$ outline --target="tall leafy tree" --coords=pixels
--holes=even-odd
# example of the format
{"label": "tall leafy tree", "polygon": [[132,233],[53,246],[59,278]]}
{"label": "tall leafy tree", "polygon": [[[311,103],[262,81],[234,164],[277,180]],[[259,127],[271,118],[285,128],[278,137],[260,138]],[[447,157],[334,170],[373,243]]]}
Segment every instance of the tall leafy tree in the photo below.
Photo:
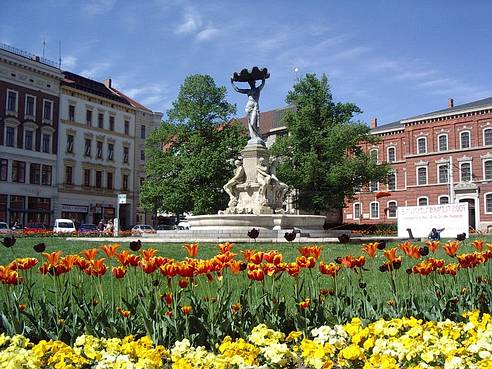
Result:
{"label": "tall leafy tree", "polygon": [[148,159],[146,166],[146,180],[141,191],[141,204],[149,210],[176,213],[192,212],[196,214],[214,213],[227,207],[228,197],[223,191],[222,187],[234,173],[232,159],[236,158],[248,139],[244,134],[244,128],[236,121],[230,119],[236,111],[236,107],[225,100],[226,88],[216,86],[214,80],[209,75],[192,75],[187,77],[182,85],[178,96],[167,113],[168,119],[150,135],[146,142],[146,155]]}
{"label": "tall leafy tree", "polygon": [[380,181],[385,179],[389,169],[388,165],[379,165],[359,148],[359,144],[363,142],[375,143],[378,139],[369,133],[369,127],[363,123],[353,121],[354,116],[362,111],[353,103],[334,103],[327,77],[317,78],[315,74],[307,74],[296,83],[286,97],[286,102],[296,108],[286,112],[283,118],[288,130],[288,135],[278,137],[272,148],[273,154],[282,158],[278,168],[278,177],[297,190],[294,195],[298,208],[311,212],[317,212],[343,207],[345,199],[353,196],[355,190],[371,181]]}

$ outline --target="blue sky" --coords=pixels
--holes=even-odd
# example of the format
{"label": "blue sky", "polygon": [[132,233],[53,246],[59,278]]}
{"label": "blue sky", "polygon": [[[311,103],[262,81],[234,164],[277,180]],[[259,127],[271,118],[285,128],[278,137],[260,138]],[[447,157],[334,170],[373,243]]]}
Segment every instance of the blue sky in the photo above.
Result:
{"label": "blue sky", "polygon": [[306,73],[327,74],[335,101],[354,102],[365,112],[357,118],[366,122],[376,116],[381,124],[447,107],[447,98],[454,98],[456,104],[492,96],[491,60],[492,56],[492,2],[486,0],[464,1],[451,0],[415,1],[378,0],[312,1],[265,1],[93,0],[79,1],[57,0],[0,0],[2,19],[0,26],[0,41],[33,53],[42,54],[42,42],[46,41],[45,57],[58,61],[58,42],[62,41],[62,68],[99,80],[111,77],[115,86],[152,109],[165,112],[176,97],[183,79],[190,74],[210,74],[218,85],[228,86],[228,100],[238,105],[238,116],[243,116],[245,100],[229,88],[229,79],[232,72],[255,65],[268,67],[271,73],[260,102],[263,111],[284,106],[287,93],[296,79]]}

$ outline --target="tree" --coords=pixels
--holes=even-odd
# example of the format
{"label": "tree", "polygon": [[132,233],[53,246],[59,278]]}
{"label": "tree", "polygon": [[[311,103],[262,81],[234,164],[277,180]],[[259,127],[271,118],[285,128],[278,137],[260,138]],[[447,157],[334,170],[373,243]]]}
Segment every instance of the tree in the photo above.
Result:
{"label": "tree", "polygon": [[196,214],[214,213],[227,207],[228,197],[221,188],[233,174],[233,159],[237,157],[246,143],[247,137],[243,134],[244,129],[239,122],[230,120],[237,108],[225,100],[226,88],[216,86],[214,80],[209,75],[192,75],[187,77],[182,85],[178,96],[172,107],[167,113],[168,119],[150,135],[146,142],[146,180],[141,190],[141,203],[146,209],[179,214],[189,212]]}
{"label": "tree", "polygon": [[283,119],[287,126],[288,134],[277,138],[271,153],[282,158],[278,168],[278,177],[297,190],[294,200],[300,209],[311,212],[317,212],[344,207],[345,198],[352,198],[356,189],[372,181],[380,181],[385,179],[389,169],[387,165],[379,165],[358,147],[361,142],[375,143],[378,139],[369,133],[369,127],[363,123],[351,121],[355,115],[362,112],[357,106],[351,103],[334,103],[327,78],[324,74],[319,80],[314,74],[307,74],[296,83],[286,97],[286,102],[296,108],[285,113]]}

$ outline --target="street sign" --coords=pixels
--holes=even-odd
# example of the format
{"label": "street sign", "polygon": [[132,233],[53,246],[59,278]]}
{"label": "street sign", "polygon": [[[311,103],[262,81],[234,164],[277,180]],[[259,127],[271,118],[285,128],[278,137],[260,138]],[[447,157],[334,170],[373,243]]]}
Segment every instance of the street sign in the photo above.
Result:
{"label": "street sign", "polygon": [[125,194],[118,194],[118,204],[126,204],[127,202],[127,195]]}

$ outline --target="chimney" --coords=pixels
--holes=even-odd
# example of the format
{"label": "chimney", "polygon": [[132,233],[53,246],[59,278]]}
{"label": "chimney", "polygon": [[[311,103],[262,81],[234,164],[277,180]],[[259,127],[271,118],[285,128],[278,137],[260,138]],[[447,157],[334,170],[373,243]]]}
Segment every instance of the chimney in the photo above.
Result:
{"label": "chimney", "polygon": [[373,129],[377,128],[377,118],[375,117],[371,119],[370,128]]}
{"label": "chimney", "polygon": [[111,78],[104,80],[103,84],[104,82],[104,84],[107,88],[111,88],[112,82]]}
{"label": "chimney", "polygon": [[454,100],[451,98],[449,98],[448,101],[448,108],[453,108],[454,106]]}

